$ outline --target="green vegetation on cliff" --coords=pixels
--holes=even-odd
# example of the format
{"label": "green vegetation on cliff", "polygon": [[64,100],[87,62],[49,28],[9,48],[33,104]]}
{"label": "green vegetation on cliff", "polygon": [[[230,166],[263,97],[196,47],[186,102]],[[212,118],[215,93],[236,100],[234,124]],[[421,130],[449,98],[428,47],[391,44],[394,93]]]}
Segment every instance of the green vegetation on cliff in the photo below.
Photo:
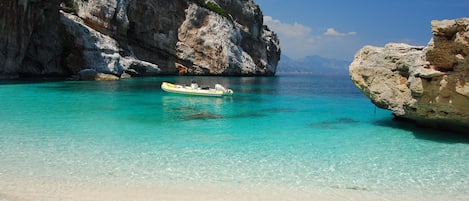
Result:
{"label": "green vegetation on cliff", "polygon": [[78,9],[78,2],[77,4],[76,0],[63,0],[62,2],[64,6],[65,7],[61,8],[68,12],[76,12]]}
{"label": "green vegetation on cliff", "polygon": [[230,21],[234,21],[233,20],[231,16],[226,10],[222,8],[218,5],[212,2],[206,1],[202,3],[201,6],[210,10],[211,11],[216,13],[230,20]]}

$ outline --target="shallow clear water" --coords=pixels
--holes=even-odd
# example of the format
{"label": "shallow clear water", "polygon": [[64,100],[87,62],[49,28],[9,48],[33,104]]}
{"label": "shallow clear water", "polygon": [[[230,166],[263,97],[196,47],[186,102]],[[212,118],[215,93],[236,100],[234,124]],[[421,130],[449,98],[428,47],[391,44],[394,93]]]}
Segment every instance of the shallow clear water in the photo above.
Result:
{"label": "shallow clear water", "polygon": [[[28,179],[58,179],[84,183],[104,181],[127,182],[187,182],[262,185],[284,185],[296,188],[324,187],[394,193],[469,195],[469,137],[422,129],[393,121],[390,112],[378,109],[354,87],[348,77],[292,75],[282,75],[275,77],[258,78],[252,77],[166,77],[133,79],[116,82],[104,82],[66,81],[60,82],[0,83],[0,177],[16,177]],[[188,83],[194,78],[202,85],[225,84],[235,91],[234,96],[221,98],[182,96],[163,92],[160,88],[161,81]]]}

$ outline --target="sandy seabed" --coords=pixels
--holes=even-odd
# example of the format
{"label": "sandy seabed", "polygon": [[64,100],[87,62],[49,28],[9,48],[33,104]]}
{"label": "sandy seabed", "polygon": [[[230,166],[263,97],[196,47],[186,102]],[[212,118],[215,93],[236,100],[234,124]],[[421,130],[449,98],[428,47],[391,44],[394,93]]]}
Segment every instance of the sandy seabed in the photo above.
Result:
{"label": "sandy seabed", "polygon": [[308,200],[315,201],[418,201],[437,201],[448,200],[457,201],[469,200],[469,196],[465,195],[460,197],[446,196],[441,196],[409,195],[401,194],[397,195],[385,194],[364,190],[340,189],[332,188],[302,189],[292,188],[285,186],[265,186],[259,185],[251,186],[243,184],[238,185],[232,184],[184,184],[173,182],[167,182],[158,184],[138,183],[110,183],[97,181],[94,183],[77,183],[65,181],[37,180],[4,180],[0,181],[0,201],[304,201]]}

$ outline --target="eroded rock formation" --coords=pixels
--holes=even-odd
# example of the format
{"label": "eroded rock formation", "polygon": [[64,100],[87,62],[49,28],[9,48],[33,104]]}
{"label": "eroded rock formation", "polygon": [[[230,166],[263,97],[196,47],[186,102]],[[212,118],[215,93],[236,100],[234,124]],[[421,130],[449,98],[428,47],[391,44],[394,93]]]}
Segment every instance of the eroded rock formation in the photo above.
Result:
{"label": "eroded rock formation", "polygon": [[465,132],[469,131],[469,18],[463,18],[454,20],[432,21],[433,38],[427,47],[413,46],[405,44],[388,44],[384,48],[367,46],[358,51],[350,67],[350,76],[357,87],[367,96],[371,99],[374,104],[381,108],[392,110],[397,117],[413,120],[421,124],[444,129]]}
{"label": "eroded rock formation", "polygon": [[61,68],[62,41],[59,36],[60,30],[60,19],[58,1],[24,0],[2,0],[0,3],[0,76],[15,77],[19,74],[62,74],[67,73],[66,69]]}
{"label": "eroded rock formation", "polygon": [[137,76],[167,74],[204,75],[274,75],[280,56],[279,42],[276,35],[263,25],[263,17],[259,6],[251,0],[211,0],[207,1],[197,0],[59,0],[52,1],[40,0],[5,0],[0,3],[0,73],[3,77],[57,75],[62,76],[79,75],[81,70],[92,69],[99,73],[104,73],[118,76],[125,75]]}

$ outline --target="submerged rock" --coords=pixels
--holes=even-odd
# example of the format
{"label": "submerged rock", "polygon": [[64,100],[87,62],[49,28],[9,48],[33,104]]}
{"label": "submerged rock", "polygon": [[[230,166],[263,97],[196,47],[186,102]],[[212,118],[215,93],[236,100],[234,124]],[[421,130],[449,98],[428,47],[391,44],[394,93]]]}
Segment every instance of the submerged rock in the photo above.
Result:
{"label": "submerged rock", "polygon": [[99,73],[103,73],[116,75],[147,76],[164,74],[209,75],[274,75],[280,56],[279,40],[275,34],[263,25],[263,17],[259,6],[251,0],[213,0],[209,1],[189,0],[58,0],[51,1],[41,0],[31,1],[5,0],[0,8],[0,21],[2,25],[0,32],[0,74],[17,75],[25,74],[34,76],[55,75],[67,76],[76,75],[83,69],[94,69]]}
{"label": "submerged rock", "polygon": [[463,18],[454,20],[432,21],[433,38],[427,47],[415,46],[394,43],[388,44],[384,47],[377,47],[367,46],[359,50],[350,66],[350,76],[356,86],[367,96],[371,99],[374,104],[381,108],[392,110],[395,116],[415,121],[420,124],[443,129],[465,132],[469,131],[469,18]]}
{"label": "submerged rock", "polygon": [[341,129],[346,126],[351,126],[349,125],[354,124],[358,123],[358,121],[350,118],[343,117],[341,118],[340,118],[333,120],[322,121],[309,124],[308,126],[312,128],[329,129]]}
{"label": "submerged rock", "polygon": [[220,119],[224,117],[221,115],[216,114],[208,112],[196,112],[198,113],[188,114],[183,116],[183,119],[186,120],[205,120],[216,119]]}

